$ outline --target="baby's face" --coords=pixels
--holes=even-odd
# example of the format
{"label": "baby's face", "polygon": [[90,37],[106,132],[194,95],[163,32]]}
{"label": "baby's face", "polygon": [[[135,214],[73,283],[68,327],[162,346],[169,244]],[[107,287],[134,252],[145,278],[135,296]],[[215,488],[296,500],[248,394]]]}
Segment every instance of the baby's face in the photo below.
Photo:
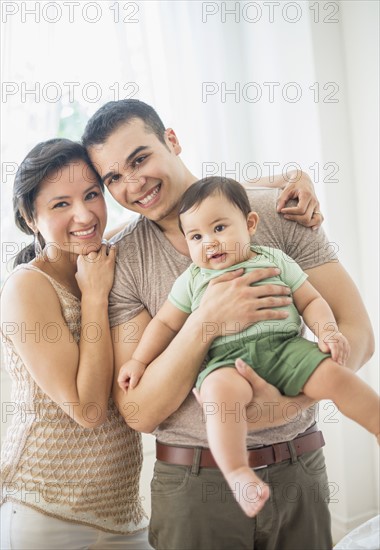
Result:
{"label": "baby's face", "polygon": [[252,257],[250,246],[250,239],[254,232],[258,218],[256,213],[251,212],[246,220],[242,212],[222,195],[216,194],[207,198],[198,206],[191,209],[180,216],[182,226],[188,245],[191,259],[198,267],[210,269],[222,269],[232,266]]}

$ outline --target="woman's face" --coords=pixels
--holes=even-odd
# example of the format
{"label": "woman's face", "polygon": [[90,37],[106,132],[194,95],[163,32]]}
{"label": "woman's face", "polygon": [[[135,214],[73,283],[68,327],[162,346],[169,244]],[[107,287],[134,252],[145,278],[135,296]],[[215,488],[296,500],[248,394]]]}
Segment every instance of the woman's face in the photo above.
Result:
{"label": "woman's face", "polygon": [[44,238],[46,244],[45,251],[50,259],[58,259],[62,253],[87,255],[91,250],[99,250],[106,224],[107,216],[105,201],[96,177],[94,173],[83,160],[72,161],[72,162],[63,168],[52,173],[42,181],[34,203],[35,217],[33,228],[38,230]]}

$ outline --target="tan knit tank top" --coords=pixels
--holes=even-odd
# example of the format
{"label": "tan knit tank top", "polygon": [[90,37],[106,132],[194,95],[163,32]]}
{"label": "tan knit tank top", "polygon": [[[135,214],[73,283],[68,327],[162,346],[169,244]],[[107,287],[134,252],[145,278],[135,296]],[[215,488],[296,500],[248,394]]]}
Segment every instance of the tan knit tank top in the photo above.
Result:
{"label": "tan knit tank top", "polygon": [[[108,418],[103,425],[94,429],[83,428],[73,420],[39,388],[23,363],[10,340],[3,334],[6,363],[6,368],[12,379],[11,403],[6,404],[6,410],[13,418],[2,447],[1,465],[2,487],[2,502],[9,500],[17,501],[53,517],[98,528],[105,531],[117,533],[130,533],[140,528],[144,515],[139,496],[139,479],[142,461],[141,435],[129,428],[119,413],[113,401],[109,399]],[[59,298],[63,316],[77,343],[80,337],[80,301],[60,284],[34,266],[23,264],[16,269],[36,270],[48,278]]]}

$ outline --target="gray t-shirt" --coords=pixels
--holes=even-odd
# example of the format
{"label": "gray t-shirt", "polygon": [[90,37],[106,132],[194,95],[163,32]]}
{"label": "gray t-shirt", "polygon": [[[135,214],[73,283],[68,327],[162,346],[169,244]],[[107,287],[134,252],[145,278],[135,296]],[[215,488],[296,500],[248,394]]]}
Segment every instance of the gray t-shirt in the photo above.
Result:
{"label": "gray t-shirt", "polygon": [[[110,295],[109,316],[112,327],[129,322],[144,309],[153,317],[164,303],[176,278],[190,265],[191,260],[178,252],[165,237],[157,225],[144,217],[140,217],[122,231],[117,239],[119,247],[115,273],[115,282]],[[294,222],[288,221],[276,212],[276,203],[279,193],[277,189],[246,189],[253,209],[259,214],[260,219],[253,243],[281,249],[298,263],[304,271],[329,262],[337,261],[334,245],[328,242],[323,229],[313,231]],[[179,409],[157,427],[154,433],[161,442],[171,444],[208,446],[204,421],[201,408],[191,392]],[[275,443],[291,439],[309,427],[315,418],[315,406],[297,415],[297,419],[283,426],[252,432],[248,435],[247,446]],[[130,326],[123,331],[122,325],[120,334],[131,334]],[[294,409],[288,413],[283,411],[285,420]],[[267,407],[277,407],[273,404]]]}

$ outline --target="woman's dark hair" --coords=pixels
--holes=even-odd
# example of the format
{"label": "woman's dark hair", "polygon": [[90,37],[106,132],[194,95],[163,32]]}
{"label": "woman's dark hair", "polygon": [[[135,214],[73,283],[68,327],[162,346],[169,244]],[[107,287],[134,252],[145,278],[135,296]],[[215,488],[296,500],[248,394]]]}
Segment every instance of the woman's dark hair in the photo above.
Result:
{"label": "woman's dark hair", "polygon": [[[192,208],[201,204],[208,197],[218,194],[224,196],[228,201],[239,209],[246,218],[252,210],[247,194],[243,186],[235,180],[228,178],[216,176],[211,176],[197,181],[188,188],[182,197],[179,204],[179,216]],[[183,231],[181,223],[179,220],[179,228]]]}
{"label": "woman's dark hair", "polygon": [[155,110],[149,105],[139,100],[133,99],[126,99],[117,101],[111,101],[102,106],[90,119],[86,125],[82,139],[82,143],[86,148],[105,143],[109,136],[123,124],[127,123],[134,119],[140,119],[143,121],[146,131],[155,134],[158,139],[166,146],[164,135],[165,135],[165,126]]}
{"label": "woman's dark hair", "polygon": [[[81,144],[70,140],[56,138],[37,144],[28,154],[19,166],[15,177],[13,189],[13,207],[16,226],[27,235],[34,235],[27,223],[33,221],[35,217],[35,200],[42,181],[55,172],[62,169],[74,161],[84,161],[96,176],[103,191],[103,183],[93,167],[86,150]],[[31,261],[35,256],[34,244],[32,243],[20,251],[14,259],[13,267]],[[39,236],[41,247],[45,245],[41,236]]]}

